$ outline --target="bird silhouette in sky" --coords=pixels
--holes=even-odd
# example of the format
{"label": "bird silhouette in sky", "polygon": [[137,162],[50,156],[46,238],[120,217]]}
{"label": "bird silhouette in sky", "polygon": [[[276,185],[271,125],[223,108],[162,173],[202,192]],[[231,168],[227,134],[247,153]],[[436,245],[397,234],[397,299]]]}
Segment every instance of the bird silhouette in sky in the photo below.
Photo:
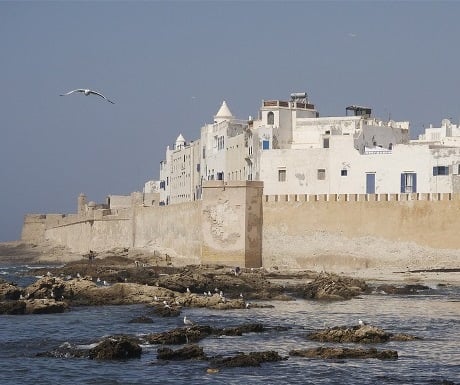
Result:
{"label": "bird silhouette in sky", "polygon": [[60,94],[60,96],[66,96],[77,92],[82,93],[86,96],[93,94],[101,97],[107,101],[113,104],[115,104],[114,102],[110,100],[102,94],[96,91],[89,89],[75,89],[64,94]]}

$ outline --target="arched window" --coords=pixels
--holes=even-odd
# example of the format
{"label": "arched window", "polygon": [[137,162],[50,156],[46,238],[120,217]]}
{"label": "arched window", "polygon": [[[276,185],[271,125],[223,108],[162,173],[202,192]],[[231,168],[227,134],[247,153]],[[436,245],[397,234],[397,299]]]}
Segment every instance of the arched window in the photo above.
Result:
{"label": "arched window", "polygon": [[268,111],[267,120],[267,124],[272,125],[274,125],[274,114],[271,110],[269,113]]}

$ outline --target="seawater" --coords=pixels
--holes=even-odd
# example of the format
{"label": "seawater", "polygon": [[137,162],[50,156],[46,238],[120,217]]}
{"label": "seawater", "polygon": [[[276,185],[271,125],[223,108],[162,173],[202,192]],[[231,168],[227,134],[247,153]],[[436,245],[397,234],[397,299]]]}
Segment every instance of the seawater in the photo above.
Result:
{"label": "seawater", "polygon": [[[222,369],[218,374],[205,373],[210,363],[203,361],[164,362],[156,359],[157,346],[144,344],[142,358],[123,361],[96,361],[80,358],[56,358],[36,357],[37,353],[53,350],[65,343],[86,346],[106,336],[118,334],[141,335],[168,330],[182,326],[182,318],[154,318],[154,324],[128,323],[132,319],[148,312],[144,305],[124,306],[76,307],[62,314],[12,316],[0,314],[0,385],[16,384],[70,384],[108,385],[123,384],[273,384],[442,384],[444,380],[460,384],[460,287],[436,287],[423,294],[407,296],[394,296],[375,293],[346,301],[327,303],[303,300],[289,301],[269,301],[273,308],[258,308],[224,311],[205,309],[183,309],[182,314],[199,324],[221,327],[259,322],[268,327],[289,327],[286,331],[272,330],[235,337],[208,338],[198,342],[208,356],[222,355],[227,356],[242,352],[274,350],[289,359],[279,362],[263,364],[259,367]],[[375,359],[355,360],[319,360],[288,356],[289,350],[335,345],[310,341],[305,336],[310,332],[327,326],[356,325],[359,318],[392,333],[406,333],[418,336],[422,340],[371,345],[379,349],[396,349],[400,357],[396,360],[384,361]],[[34,281],[33,266],[17,266],[0,266],[0,277],[23,285]],[[24,271],[30,271],[30,276],[23,276]],[[343,344],[350,347],[356,344]]]}

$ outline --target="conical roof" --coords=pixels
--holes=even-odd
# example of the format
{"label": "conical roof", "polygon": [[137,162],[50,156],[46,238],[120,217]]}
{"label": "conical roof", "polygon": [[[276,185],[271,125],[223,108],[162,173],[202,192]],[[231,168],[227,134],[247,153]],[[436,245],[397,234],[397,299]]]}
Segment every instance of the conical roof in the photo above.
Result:
{"label": "conical roof", "polygon": [[215,122],[222,122],[222,121],[234,119],[234,117],[229,108],[227,105],[226,101],[223,101],[223,102],[220,108],[217,113],[214,117]]}

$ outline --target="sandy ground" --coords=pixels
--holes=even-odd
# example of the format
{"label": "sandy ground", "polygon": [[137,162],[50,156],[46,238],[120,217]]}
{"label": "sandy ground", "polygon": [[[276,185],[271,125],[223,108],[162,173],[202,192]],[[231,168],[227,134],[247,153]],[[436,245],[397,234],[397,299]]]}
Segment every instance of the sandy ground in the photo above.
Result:
{"label": "sandy ground", "polygon": [[[460,257],[443,253],[441,258],[434,258],[432,254],[423,254],[416,259],[408,259],[403,251],[398,258],[394,253],[392,258],[381,257],[365,258],[361,255],[315,255],[305,258],[296,258],[291,267],[267,265],[268,270],[275,269],[280,272],[292,272],[302,270],[326,271],[363,279],[367,281],[373,281],[411,283],[423,283],[429,285],[435,285],[440,283],[460,286]],[[63,264],[80,260],[84,257],[80,254],[73,253],[63,247],[56,247],[48,244],[34,245],[17,242],[0,243],[0,264],[13,263],[56,264]],[[129,250],[127,257],[147,261],[152,257],[152,250]],[[184,265],[191,262],[173,257],[170,262],[174,265]],[[119,253],[120,249],[98,254],[98,258]],[[338,263],[345,260],[344,264]]]}

